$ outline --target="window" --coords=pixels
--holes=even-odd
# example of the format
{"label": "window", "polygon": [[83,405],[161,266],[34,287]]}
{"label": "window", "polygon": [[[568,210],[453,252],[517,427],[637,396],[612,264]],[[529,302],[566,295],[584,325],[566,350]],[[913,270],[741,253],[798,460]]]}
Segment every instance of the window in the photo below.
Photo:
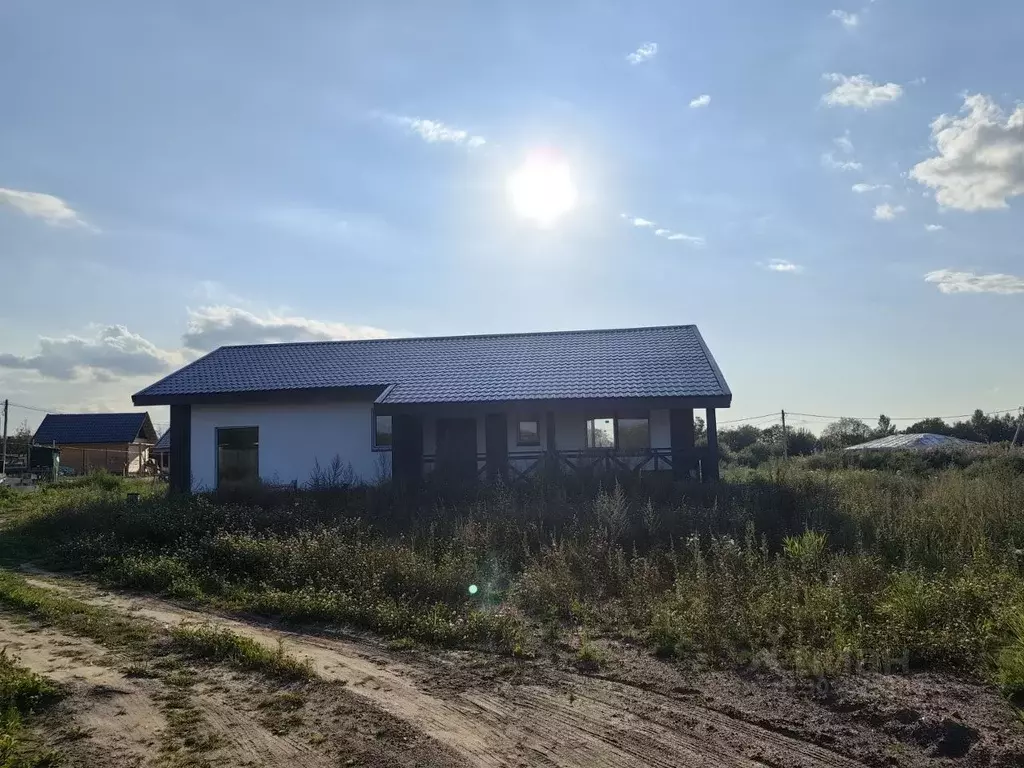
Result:
{"label": "window", "polygon": [[609,449],[615,447],[615,426],[613,418],[595,418],[593,419],[588,419],[586,425],[586,447],[590,449]]}
{"label": "window", "polygon": [[393,442],[393,431],[392,416],[388,415],[376,415],[374,419],[373,449],[378,450],[391,450]]}
{"label": "window", "polygon": [[591,449],[615,449],[623,453],[646,453],[650,448],[649,418],[589,418],[586,423],[586,448]]}
{"label": "window", "polygon": [[518,422],[517,435],[517,446],[536,446],[540,445],[539,421],[535,420],[522,420]]}
{"label": "window", "polygon": [[623,453],[631,453],[635,454],[648,452],[650,448],[649,421],[647,418],[619,418],[617,424],[618,450]]}
{"label": "window", "polygon": [[217,449],[217,473],[218,487],[259,482],[258,441],[258,427],[240,427],[238,428],[220,428],[216,429]]}

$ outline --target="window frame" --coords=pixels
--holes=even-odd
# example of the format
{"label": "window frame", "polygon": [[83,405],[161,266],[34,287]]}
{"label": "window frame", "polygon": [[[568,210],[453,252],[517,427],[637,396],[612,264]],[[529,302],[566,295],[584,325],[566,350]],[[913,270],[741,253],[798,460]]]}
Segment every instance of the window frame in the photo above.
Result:
{"label": "window frame", "polygon": [[[618,416],[614,413],[610,415],[598,416],[587,416],[584,420],[583,428],[584,434],[584,449],[587,451],[616,451],[618,448]],[[609,419],[612,423],[612,446],[593,446],[589,445],[590,430],[588,424],[593,421],[604,421]]]}
{"label": "window frame", "polygon": [[[648,426],[647,433],[647,445],[645,451],[649,453],[651,449],[651,419],[650,412],[644,415],[621,414],[616,412],[610,415],[598,416],[585,416],[583,423],[583,438],[584,450],[593,452],[608,451],[620,452],[621,448],[619,423],[621,419],[636,421],[646,421]],[[613,427],[613,445],[609,447],[597,447],[588,445],[589,432],[588,423],[592,421],[602,421],[611,419]]]}
{"label": "window frame", "polygon": [[[541,430],[541,420],[538,418],[517,418],[516,447],[538,447],[542,445]],[[530,441],[524,441],[523,437],[522,428],[522,423],[531,423],[536,425],[535,434],[537,439]]]}
{"label": "window frame", "polygon": [[[371,416],[370,424],[371,440],[371,450],[375,452],[389,452],[393,450],[394,434],[394,425],[393,414],[380,414],[373,412]],[[391,444],[387,445],[379,445],[377,442],[377,418],[388,418],[391,422]]]}
{"label": "window frame", "polygon": [[219,427],[214,427],[215,457],[215,474],[216,488],[221,489],[220,458],[220,432],[223,430],[233,430],[252,429],[256,430],[256,473],[255,482],[258,483],[262,481],[262,476],[260,472],[260,452],[259,448],[260,444],[259,424],[250,424],[248,425],[238,425]]}

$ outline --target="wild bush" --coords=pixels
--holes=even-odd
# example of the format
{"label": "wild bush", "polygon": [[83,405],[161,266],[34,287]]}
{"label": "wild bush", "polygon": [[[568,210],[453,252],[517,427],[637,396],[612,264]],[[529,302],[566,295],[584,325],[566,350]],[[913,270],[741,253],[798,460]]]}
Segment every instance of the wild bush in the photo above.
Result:
{"label": "wild bush", "polygon": [[342,623],[413,641],[449,645],[489,645],[511,653],[529,646],[529,626],[586,625],[589,631],[641,637],[664,654],[745,661],[765,650],[792,660],[798,652],[829,659],[906,652],[913,665],[954,668],[982,674],[993,658],[1011,659],[1019,641],[1014,617],[1024,614],[1019,550],[1024,550],[1024,466],[1004,455],[913,469],[908,459],[875,468],[823,464],[818,456],[730,472],[715,486],[674,482],[670,477],[566,478],[548,476],[497,488],[427,489],[415,501],[390,489],[330,483],[308,490],[261,488],[175,499],[149,495],[132,505],[121,494],[86,484],[41,496],[16,514],[0,542],[0,554],[88,571],[109,582],[303,622]]}

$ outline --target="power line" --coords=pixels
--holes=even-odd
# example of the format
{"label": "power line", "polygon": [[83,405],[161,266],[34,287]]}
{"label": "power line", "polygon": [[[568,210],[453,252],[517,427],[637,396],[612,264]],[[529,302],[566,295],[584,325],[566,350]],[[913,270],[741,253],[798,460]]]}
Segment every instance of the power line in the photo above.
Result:
{"label": "power line", "polygon": [[[926,416],[904,417],[887,417],[892,421],[920,421],[935,418],[946,420],[971,418],[973,413],[968,414],[964,414],[945,416]],[[790,411],[790,415],[826,420],[837,420],[843,418],[852,418],[865,421],[878,418],[876,416],[863,417],[855,416],[841,416],[814,414],[795,412]],[[1018,407],[991,411],[984,413],[988,416],[1005,413],[1016,412]]]}
{"label": "power line", "polygon": [[12,401],[10,404],[11,407],[20,408],[26,410],[44,413],[60,413],[59,409],[45,408],[34,406],[16,403]]}
{"label": "power line", "polygon": [[760,415],[761,416],[754,416],[724,421],[719,421],[718,424],[720,425],[738,423],[757,420],[762,419],[768,417],[773,417],[776,415],[773,411],[772,413]]}

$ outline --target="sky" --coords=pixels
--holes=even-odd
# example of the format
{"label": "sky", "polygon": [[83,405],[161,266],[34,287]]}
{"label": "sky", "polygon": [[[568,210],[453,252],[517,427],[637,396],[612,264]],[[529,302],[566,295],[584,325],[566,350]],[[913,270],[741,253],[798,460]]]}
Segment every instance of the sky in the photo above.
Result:
{"label": "sky", "polygon": [[[44,411],[131,410],[131,394],[217,345],[307,339],[485,333],[697,323],[734,392],[733,406],[719,421],[787,411],[819,415],[919,417],[1015,408],[1024,401],[1024,133],[1024,5],[1017,0],[907,0],[586,2],[332,2],[0,0],[0,396],[15,403],[10,423],[37,423]],[[165,409],[151,409],[158,426],[167,426]]]}

